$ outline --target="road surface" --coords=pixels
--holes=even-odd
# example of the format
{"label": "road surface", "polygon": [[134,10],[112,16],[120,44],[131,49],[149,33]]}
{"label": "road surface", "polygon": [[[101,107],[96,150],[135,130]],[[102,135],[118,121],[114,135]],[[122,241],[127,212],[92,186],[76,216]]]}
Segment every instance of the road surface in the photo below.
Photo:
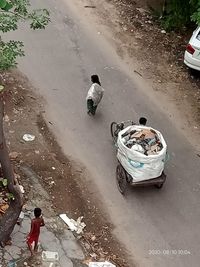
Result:
{"label": "road surface", "polygon": [[[30,31],[25,26],[11,36],[24,41],[26,46],[26,57],[21,60],[19,68],[27,76],[46,102],[46,118],[53,122],[52,129],[66,154],[84,165],[87,169],[90,175],[89,179],[95,183],[97,190],[94,186],[95,195],[103,201],[103,209],[107,212],[115,226],[114,233],[130,252],[138,266],[145,267],[163,267],[167,266],[174,267],[199,267],[200,255],[200,233],[199,229],[200,215],[199,177],[200,159],[196,156],[194,148],[172,122],[168,120],[167,116],[145,91],[138,84],[135,76],[131,76],[129,72],[114,50],[104,38],[102,33],[98,33],[95,26],[85,20],[70,1],[45,0],[41,2],[37,0],[33,2],[35,7],[43,6],[51,11],[51,23],[45,31]],[[148,116],[150,125],[162,131],[168,143],[171,159],[166,169],[166,173],[168,177],[166,184],[161,191],[154,188],[134,189],[124,198],[118,193],[115,182],[116,155],[110,138],[109,127],[111,121],[116,120],[133,119],[137,120],[141,115]],[[99,107],[95,119],[86,115],[85,98],[89,84],[89,76],[94,73],[99,73],[103,86],[106,90],[102,103]],[[185,255],[180,255],[180,250],[186,250]]]}

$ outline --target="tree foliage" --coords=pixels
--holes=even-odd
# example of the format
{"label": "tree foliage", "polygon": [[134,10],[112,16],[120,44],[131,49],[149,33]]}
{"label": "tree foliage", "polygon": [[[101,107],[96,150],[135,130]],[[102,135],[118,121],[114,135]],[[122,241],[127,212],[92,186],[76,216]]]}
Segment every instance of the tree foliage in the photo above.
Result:
{"label": "tree foliage", "polygon": [[167,5],[166,6],[165,12],[163,17],[162,15],[162,23],[163,27],[167,30],[181,29],[190,25],[193,23],[200,25],[200,0],[167,0],[169,1],[164,0],[163,2]]}
{"label": "tree foliage", "polygon": [[46,27],[50,20],[49,16],[49,12],[45,9],[37,9],[31,10],[30,5],[30,0],[0,0],[0,70],[8,69],[16,66],[18,57],[24,56],[23,46],[23,42],[11,40],[12,41],[2,41],[2,34],[7,33],[5,32],[13,31],[17,30],[20,22],[23,21],[23,22],[28,21],[31,29],[43,29]]}
{"label": "tree foliage", "polygon": [[192,5],[193,9],[193,14],[191,16],[191,20],[199,25],[200,25],[200,0],[190,0],[190,4]]}
{"label": "tree foliage", "polygon": [[[44,29],[50,20],[48,11],[44,9],[31,10],[29,0],[0,0],[0,70],[4,70],[16,66],[17,62],[16,63],[17,58],[24,55],[23,46],[23,42],[12,40],[6,41],[1,38],[8,32],[17,30],[19,25],[21,21],[24,22],[28,21],[30,28],[34,29]],[[0,161],[1,169],[3,176],[3,180],[1,180],[7,187],[9,194],[8,196],[11,200],[10,204],[8,209],[4,215],[0,220],[0,246],[3,247],[10,238],[10,236],[19,217],[23,203],[23,198],[17,181],[15,178],[14,173],[9,156],[3,129],[4,103],[4,96],[3,91],[0,95]],[[1,92],[4,86],[0,86]]]}

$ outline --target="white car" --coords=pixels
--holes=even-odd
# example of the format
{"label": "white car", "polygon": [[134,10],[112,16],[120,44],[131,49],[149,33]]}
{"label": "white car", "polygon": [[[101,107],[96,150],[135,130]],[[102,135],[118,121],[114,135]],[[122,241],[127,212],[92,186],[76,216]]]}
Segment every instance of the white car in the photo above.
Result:
{"label": "white car", "polygon": [[184,63],[190,68],[200,71],[200,27],[198,27],[193,33],[193,34],[190,40],[188,45],[187,45],[184,57]]}

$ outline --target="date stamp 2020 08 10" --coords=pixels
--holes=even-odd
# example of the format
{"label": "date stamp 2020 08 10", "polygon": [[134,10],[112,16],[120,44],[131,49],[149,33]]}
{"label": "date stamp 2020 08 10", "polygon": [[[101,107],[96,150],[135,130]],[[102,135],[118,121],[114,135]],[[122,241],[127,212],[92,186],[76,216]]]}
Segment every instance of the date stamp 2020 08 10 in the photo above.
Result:
{"label": "date stamp 2020 08 10", "polygon": [[191,252],[187,250],[177,249],[179,250],[168,250],[170,249],[158,250],[155,249],[147,251],[149,252],[149,255],[191,255]]}

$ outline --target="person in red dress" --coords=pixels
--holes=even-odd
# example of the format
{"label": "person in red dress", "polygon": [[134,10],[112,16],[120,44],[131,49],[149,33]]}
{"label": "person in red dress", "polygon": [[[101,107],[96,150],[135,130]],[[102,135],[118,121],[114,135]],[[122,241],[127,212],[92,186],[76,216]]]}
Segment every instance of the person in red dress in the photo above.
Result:
{"label": "person in red dress", "polygon": [[[45,225],[42,215],[41,217],[42,212],[40,208],[35,208],[34,210],[34,214],[35,218],[31,220],[31,228],[30,232],[27,237],[27,244],[32,256],[35,254],[33,253],[37,251],[39,235],[40,235],[40,227],[44,226]],[[34,249],[33,251],[32,245],[34,241]]]}

